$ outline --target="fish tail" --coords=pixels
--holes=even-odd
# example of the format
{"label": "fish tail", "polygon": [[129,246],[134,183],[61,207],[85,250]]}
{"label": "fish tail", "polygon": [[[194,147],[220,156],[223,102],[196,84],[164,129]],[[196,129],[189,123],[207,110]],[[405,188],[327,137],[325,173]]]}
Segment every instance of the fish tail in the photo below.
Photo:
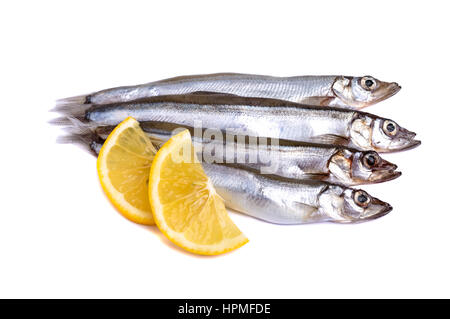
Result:
{"label": "fish tail", "polygon": [[97,133],[97,129],[99,129],[98,124],[86,122],[83,115],[82,117],[72,113],[66,115],[68,116],[56,117],[48,122],[53,125],[59,126],[65,134],[57,137],[56,142],[62,144],[74,144],[91,153],[97,156],[100,149],[104,141]]}
{"label": "fish tail", "polygon": [[89,122],[84,119],[84,116],[78,116],[75,115],[71,116],[65,116],[59,117],[49,120],[49,124],[61,127],[62,128],[67,131],[71,131],[79,133],[80,132],[84,132],[88,130],[95,130],[100,125],[97,123]]}
{"label": "fish tail", "polygon": [[88,152],[97,157],[104,142],[104,140],[99,137],[94,133],[88,133],[86,134],[68,134],[60,136],[57,138],[56,142],[60,144],[71,144],[75,145]]}
{"label": "fish tail", "polygon": [[85,111],[90,108],[92,104],[90,103],[91,95],[78,95],[80,96],[75,96],[57,100],[54,108],[49,111],[59,113],[62,115],[73,117],[79,117],[84,115]]}

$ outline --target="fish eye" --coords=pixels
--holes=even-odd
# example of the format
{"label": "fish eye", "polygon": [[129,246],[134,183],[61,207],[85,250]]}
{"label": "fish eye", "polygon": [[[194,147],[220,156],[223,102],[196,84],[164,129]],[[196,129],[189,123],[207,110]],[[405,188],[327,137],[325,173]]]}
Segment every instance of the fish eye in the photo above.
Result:
{"label": "fish eye", "polygon": [[369,205],[371,200],[370,197],[366,192],[362,191],[356,191],[354,194],[354,200],[357,205],[361,207],[366,207]]}
{"label": "fish eye", "polygon": [[363,158],[363,163],[367,168],[371,168],[377,164],[379,163],[379,155],[373,152],[369,152],[371,153],[366,153]]}
{"label": "fish eye", "polygon": [[361,85],[365,90],[370,91],[374,90],[376,86],[376,81],[374,78],[366,76],[361,79]]}
{"label": "fish eye", "polygon": [[388,120],[385,120],[383,124],[383,130],[385,134],[390,136],[394,136],[396,135],[398,131],[398,127],[396,123],[392,121]]}

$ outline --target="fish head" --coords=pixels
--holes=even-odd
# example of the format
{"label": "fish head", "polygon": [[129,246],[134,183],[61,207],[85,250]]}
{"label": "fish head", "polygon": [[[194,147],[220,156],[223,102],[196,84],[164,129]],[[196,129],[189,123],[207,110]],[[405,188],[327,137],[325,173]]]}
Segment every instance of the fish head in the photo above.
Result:
{"label": "fish head", "polygon": [[341,76],[336,79],[332,87],[333,93],[346,105],[356,108],[363,108],[372,105],[388,98],[396,94],[401,88],[396,82],[383,82],[371,76],[355,77],[351,77]]}
{"label": "fish head", "polygon": [[369,195],[368,193],[362,190],[356,189],[346,189],[343,196],[344,200],[342,215],[350,222],[360,221],[364,221],[378,218],[387,214],[392,210],[392,206],[389,204]]}
{"label": "fish head", "polygon": [[357,147],[364,150],[374,150],[381,153],[394,152],[410,149],[416,147],[422,143],[414,139],[417,134],[402,127],[392,120],[377,117],[367,113],[359,113],[352,121],[350,129],[351,142]]}
{"label": "fish head", "polygon": [[394,179],[400,176],[401,172],[396,171],[397,167],[396,165],[384,159],[375,151],[363,151],[344,149],[335,153],[330,160],[328,166],[330,173],[338,182],[348,185],[369,184],[387,181]]}
{"label": "fish head", "polygon": [[375,219],[383,216],[387,214],[392,210],[392,206],[387,203],[369,195],[368,193],[362,190],[349,188],[342,189],[342,188],[335,185],[329,185],[325,191],[320,194],[319,199],[320,209],[322,213],[327,215],[328,219],[331,221],[342,223],[352,223],[365,221]]}

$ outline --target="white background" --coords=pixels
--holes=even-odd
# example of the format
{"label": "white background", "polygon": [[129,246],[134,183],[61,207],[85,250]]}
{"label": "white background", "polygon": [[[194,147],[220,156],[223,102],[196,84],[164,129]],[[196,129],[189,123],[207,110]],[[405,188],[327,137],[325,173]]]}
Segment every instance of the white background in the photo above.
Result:
{"label": "white background", "polygon": [[[4,1],[0,6],[0,102],[1,106],[0,207],[0,297],[136,297],[165,298],[228,297],[240,298],[349,297],[450,297],[450,285],[449,132],[450,104],[449,51],[449,8],[446,1],[310,1],[302,4],[298,1],[242,1]],[[174,76],[226,71],[284,76],[314,74],[372,75],[383,80],[399,82],[403,88],[396,96],[367,110],[395,120],[401,125],[416,132],[424,144],[411,151],[385,156],[398,165],[405,175],[394,181],[364,189],[393,205],[394,211],[379,220],[357,225],[319,224],[315,225],[277,226],[233,213],[232,218],[250,239],[248,244],[234,252],[216,257],[197,257],[176,248],[154,227],[142,227],[127,221],[110,205],[98,182],[95,158],[73,146],[54,144],[59,131],[46,123],[53,115],[48,112],[56,99],[121,85],[136,84]]]}

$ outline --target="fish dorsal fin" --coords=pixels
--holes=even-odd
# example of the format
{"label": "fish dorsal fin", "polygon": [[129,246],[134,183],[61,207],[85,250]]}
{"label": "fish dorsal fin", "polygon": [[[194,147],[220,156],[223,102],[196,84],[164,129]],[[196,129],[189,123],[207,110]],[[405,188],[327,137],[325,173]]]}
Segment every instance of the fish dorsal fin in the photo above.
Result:
{"label": "fish dorsal fin", "polygon": [[332,134],[325,134],[317,136],[316,136],[312,138],[314,141],[315,142],[325,144],[337,145],[346,146],[348,145],[349,141],[348,139],[341,136],[336,135]]}

